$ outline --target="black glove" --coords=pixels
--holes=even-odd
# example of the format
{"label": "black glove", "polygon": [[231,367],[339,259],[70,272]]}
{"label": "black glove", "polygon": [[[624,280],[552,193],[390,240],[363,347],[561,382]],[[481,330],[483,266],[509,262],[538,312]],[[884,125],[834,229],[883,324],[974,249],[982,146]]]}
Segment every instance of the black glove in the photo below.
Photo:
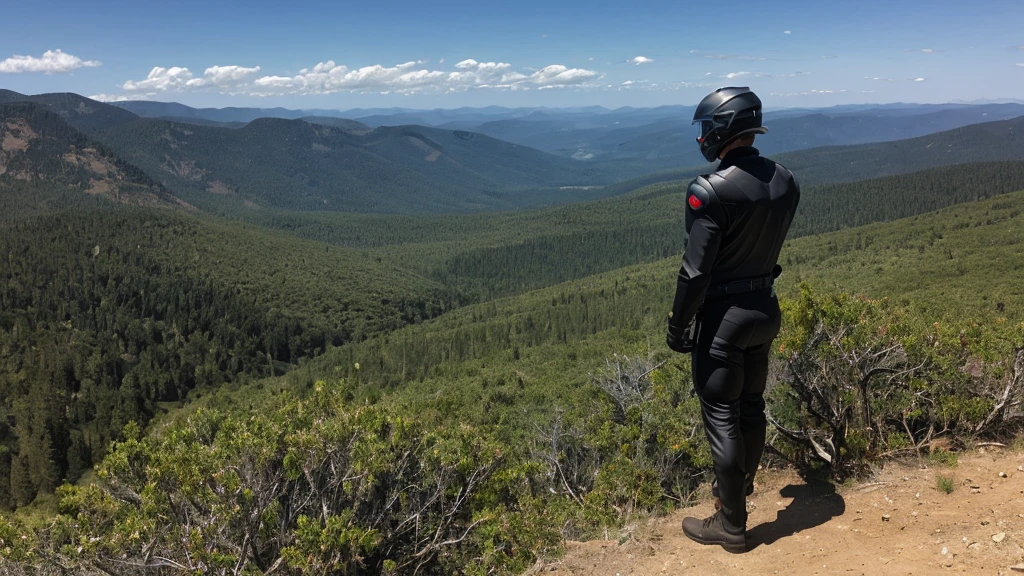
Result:
{"label": "black glove", "polygon": [[688,334],[686,329],[669,324],[666,339],[666,343],[670,349],[680,353],[689,353],[693,351],[695,344]]}

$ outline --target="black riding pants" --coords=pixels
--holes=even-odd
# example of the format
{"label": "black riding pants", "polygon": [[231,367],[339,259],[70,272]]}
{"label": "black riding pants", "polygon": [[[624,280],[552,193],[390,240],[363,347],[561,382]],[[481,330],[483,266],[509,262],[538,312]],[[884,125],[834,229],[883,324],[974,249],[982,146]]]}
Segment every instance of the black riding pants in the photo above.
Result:
{"label": "black riding pants", "polygon": [[722,511],[731,524],[738,527],[746,524],[745,487],[752,484],[765,444],[767,423],[763,395],[767,378],[770,347],[780,328],[781,316],[777,299],[768,288],[705,303],[692,364],[695,389],[700,399],[705,430],[710,443]]}

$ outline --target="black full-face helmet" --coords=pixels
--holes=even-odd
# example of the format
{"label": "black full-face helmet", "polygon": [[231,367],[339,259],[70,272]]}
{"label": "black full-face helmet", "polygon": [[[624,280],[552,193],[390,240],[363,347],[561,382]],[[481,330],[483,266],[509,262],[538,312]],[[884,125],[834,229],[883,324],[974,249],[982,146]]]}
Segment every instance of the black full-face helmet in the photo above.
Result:
{"label": "black full-face helmet", "polygon": [[720,152],[731,140],[746,134],[762,134],[768,131],[762,125],[762,102],[748,87],[726,87],[719,89],[705,97],[697,106],[693,120],[693,124],[699,123],[700,132],[697,139],[702,155],[710,162],[717,160]]}

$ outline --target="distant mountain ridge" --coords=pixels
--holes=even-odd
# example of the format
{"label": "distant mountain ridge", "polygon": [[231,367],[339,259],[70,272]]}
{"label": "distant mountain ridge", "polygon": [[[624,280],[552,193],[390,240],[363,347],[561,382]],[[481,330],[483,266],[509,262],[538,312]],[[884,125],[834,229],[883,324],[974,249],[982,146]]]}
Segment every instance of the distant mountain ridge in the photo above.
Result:
{"label": "distant mountain ridge", "polygon": [[973,124],[914,138],[885,142],[847,146],[831,146],[780,154],[774,157],[800,176],[803,182],[816,184],[854,181],[863,179],[902,174],[938,167],[977,162],[1024,160],[1024,115],[1013,119]]}
{"label": "distant mountain ridge", "polygon": [[105,146],[90,139],[67,123],[63,118],[41,105],[28,102],[0,104],[0,185],[6,180],[9,185],[0,188],[13,188],[15,183],[30,184],[39,183],[46,187],[77,190],[89,195],[101,197],[125,204],[178,206],[183,205],[140,169],[118,157]]}
{"label": "distant mountain ridge", "polygon": [[238,129],[192,125],[138,117],[133,123],[117,125],[99,132],[98,137],[124,157],[137,164],[171,189],[181,192],[189,202],[250,203],[284,209],[399,212],[512,209],[520,205],[516,189],[604,184],[609,178],[594,167],[525,147],[503,142],[481,134],[413,126],[352,130],[360,124],[339,128],[303,120],[259,118]]}
{"label": "distant mountain ridge", "polygon": [[[1024,116],[1011,119],[973,124],[914,138],[843,146],[825,146],[774,154],[759,140],[754,144],[760,151],[794,171],[802,185],[835,184],[910,173],[940,167],[979,162],[1024,160],[1024,140],[1018,136],[1024,132]],[[617,195],[646,185],[677,180],[687,180],[713,169],[713,165],[704,163],[661,171],[608,186],[608,196]]]}
{"label": "distant mountain ridge", "polygon": [[[224,122],[200,118],[205,111],[174,104],[138,108],[161,114],[192,114],[173,120],[141,117],[125,109],[70,94],[25,95],[0,90],[0,101],[31,101],[58,115],[191,205],[220,214],[261,207],[278,209],[377,212],[467,212],[518,209],[616,195],[648,183],[685,178],[711,168],[695,150],[685,107],[601,109],[462,109],[443,111],[393,111],[395,115],[432,113],[447,118],[464,118],[438,127],[409,125],[373,127],[359,121],[333,116],[301,116],[294,119],[258,118],[249,122]],[[874,178],[958,163],[1021,159],[1024,153],[1015,137],[1023,127],[1015,119],[981,125],[972,122],[1024,111],[1017,103],[975,105],[899,105],[847,106],[802,115],[779,111],[767,122],[770,132],[758,138],[757,148],[794,169],[804,184],[821,184]],[[567,145],[558,155],[513,142],[517,139],[544,141],[549,148]],[[564,154],[586,141],[610,153]],[[231,114],[301,113],[282,109],[228,109]],[[472,118],[491,118],[478,126],[503,138],[456,127],[473,122]],[[937,130],[947,124],[971,123],[953,134]],[[873,140],[856,146],[822,146],[830,142]],[[618,127],[599,126],[612,118]],[[667,115],[674,121],[648,122]],[[521,118],[493,120],[514,113]],[[915,139],[906,135],[930,133]],[[785,152],[790,147],[809,149]]]}
{"label": "distant mountain ridge", "polygon": [[87,133],[102,128],[130,122],[138,118],[135,114],[107,104],[93,100],[71,93],[57,93],[33,95],[25,95],[7,90],[0,90],[0,104],[16,102],[30,102],[38,104],[61,116],[70,124],[77,129]]}

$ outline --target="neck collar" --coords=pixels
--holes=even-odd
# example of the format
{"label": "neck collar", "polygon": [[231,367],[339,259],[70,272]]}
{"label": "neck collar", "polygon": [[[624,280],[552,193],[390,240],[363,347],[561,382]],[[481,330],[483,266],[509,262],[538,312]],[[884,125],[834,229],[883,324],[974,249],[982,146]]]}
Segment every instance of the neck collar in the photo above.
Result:
{"label": "neck collar", "polygon": [[720,171],[736,164],[740,159],[759,155],[758,149],[752,146],[740,146],[729,151],[722,159],[717,169]]}

